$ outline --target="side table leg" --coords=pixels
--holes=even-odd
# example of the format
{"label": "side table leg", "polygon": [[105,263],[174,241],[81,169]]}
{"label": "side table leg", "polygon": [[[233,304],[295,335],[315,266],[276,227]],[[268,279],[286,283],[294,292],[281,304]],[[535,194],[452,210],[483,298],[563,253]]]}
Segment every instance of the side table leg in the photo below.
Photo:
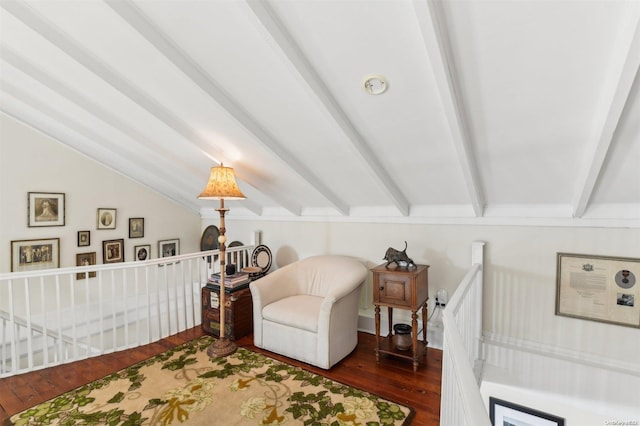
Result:
{"label": "side table leg", "polygon": [[393,331],[393,308],[391,307],[387,307],[388,311],[388,335],[389,339],[392,339]]}
{"label": "side table leg", "polygon": [[411,317],[412,319],[412,339],[413,347],[412,345],[413,353],[413,369],[416,373],[418,366],[418,358],[417,356],[418,352],[417,339],[418,327],[417,318],[418,316],[416,311],[412,311]]}
{"label": "side table leg", "polygon": [[375,350],[376,356],[376,362],[379,362],[379,358],[380,338],[380,307],[379,305],[375,305],[375,330],[376,346]]}
{"label": "side table leg", "polygon": [[428,343],[427,338],[427,333],[428,311],[428,299],[426,300],[424,304],[422,310],[423,332],[423,339],[425,351],[425,356]]}

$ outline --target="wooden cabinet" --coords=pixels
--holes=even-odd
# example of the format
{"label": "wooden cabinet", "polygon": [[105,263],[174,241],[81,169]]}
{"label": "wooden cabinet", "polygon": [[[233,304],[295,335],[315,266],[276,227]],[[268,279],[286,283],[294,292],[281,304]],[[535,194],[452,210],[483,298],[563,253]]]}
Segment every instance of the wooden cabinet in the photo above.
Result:
{"label": "wooden cabinet", "polygon": [[[428,266],[429,265],[417,265],[413,268],[397,267],[387,269],[384,264],[372,268],[373,278],[373,300],[375,307],[376,348],[376,358],[378,362],[381,353],[412,360],[415,372],[420,362],[426,353],[427,339]],[[409,350],[399,349],[394,342],[393,333],[393,308],[411,310],[411,334],[412,344]],[[381,339],[380,332],[380,306],[387,306],[388,316],[389,336]],[[418,311],[422,312],[422,341],[418,341]]]}
{"label": "wooden cabinet", "polygon": [[[247,286],[239,289],[227,290],[225,294],[225,336],[230,340],[236,340],[251,333],[253,330],[252,299],[250,290]],[[220,309],[219,286],[208,286],[202,288],[202,328],[205,333],[218,337],[220,333]]]}

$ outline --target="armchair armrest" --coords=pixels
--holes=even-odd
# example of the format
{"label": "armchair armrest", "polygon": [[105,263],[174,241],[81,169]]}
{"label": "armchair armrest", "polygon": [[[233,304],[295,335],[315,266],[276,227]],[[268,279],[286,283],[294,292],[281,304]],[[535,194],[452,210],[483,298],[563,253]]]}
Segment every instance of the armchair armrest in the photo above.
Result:
{"label": "armchair armrest", "polygon": [[257,308],[261,309],[265,306],[273,302],[292,295],[296,294],[296,287],[290,284],[292,279],[292,272],[290,267],[284,267],[273,272],[257,280],[250,283],[250,287],[254,304],[254,313]]}

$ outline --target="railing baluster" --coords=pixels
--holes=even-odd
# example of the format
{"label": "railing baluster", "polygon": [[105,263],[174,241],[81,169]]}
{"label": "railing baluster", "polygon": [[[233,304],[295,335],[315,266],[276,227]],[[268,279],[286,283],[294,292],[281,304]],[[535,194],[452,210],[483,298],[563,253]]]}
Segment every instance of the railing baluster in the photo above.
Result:
{"label": "railing baluster", "polygon": [[478,378],[474,375],[475,362],[482,349],[477,348],[480,343],[482,328],[481,324],[482,314],[482,247],[485,243],[475,242],[472,247],[472,266],[456,290],[443,312],[444,336],[442,379],[441,408],[440,425],[455,426],[490,426],[490,421],[481,396],[478,384]]}
{"label": "railing baluster", "polygon": [[[179,256],[169,259],[150,259],[146,261],[61,268],[0,274],[0,294],[8,296],[0,305],[0,339],[0,378],[41,368],[153,342],[201,323],[201,288],[219,265],[214,258],[219,252],[216,250]],[[252,246],[228,248],[240,269]],[[78,279],[77,273],[84,273],[84,278]],[[95,273],[95,277],[90,277],[88,273]],[[146,320],[146,330],[142,325]]]}

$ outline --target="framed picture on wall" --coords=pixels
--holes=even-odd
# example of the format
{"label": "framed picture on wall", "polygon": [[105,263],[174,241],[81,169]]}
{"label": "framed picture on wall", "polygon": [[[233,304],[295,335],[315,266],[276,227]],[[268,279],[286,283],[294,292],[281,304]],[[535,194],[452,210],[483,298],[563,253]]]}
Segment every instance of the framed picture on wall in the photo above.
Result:
{"label": "framed picture on wall", "polygon": [[88,231],[78,231],[77,236],[77,245],[78,247],[89,246],[90,244],[90,231],[86,230]]}
{"label": "framed picture on wall", "polygon": [[[96,252],[90,252],[86,253],[80,253],[76,254],[76,266],[88,266],[96,264]],[[76,279],[81,280],[87,277],[85,272],[81,272],[76,274]],[[92,278],[96,276],[96,272],[91,270],[88,274],[88,278]]]}
{"label": "framed picture on wall", "polygon": [[144,218],[129,218],[129,238],[140,238],[144,237]]}
{"label": "framed picture on wall", "polygon": [[21,240],[11,241],[11,272],[29,271],[55,268],[59,268],[60,262],[59,238]]}
{"label": "framed picture on wall", "polygon": [[147,260],[151,258],[151,245],[139,245],[134,247],[134,261],[143,261]]}
{"label": "framed picture on wall", "polygon": [[167,240],[162,240],[158,242],[158,249],[159,257],[169,257],[174,256],[180,254],[180,249],[179,245],[180,245],[179,239],[171,239]]}
{"label": "framed picture on wall", "polygon": [[65,193],[32,192],[28,192],[28,227],[65,226]]}
{"label": "framed picture on wall", "polygon": [[97,223],[97,229],[100,230],[116,229],[116,219],[117,209],[113,208],[98,208],[96,217]]}
{"label": "framed picture on wall", "polygon": [[613,324],[640,328],[640,258],[633,258],[565,253],[557,253],[556,306],[556,315],[609,323]]}
{"label": "framed picture on wall", "polygon": [[532,426],[565,426],[565,419],[530,408],[526,407],[493,397],[490,397],[490,418],[493,426],[519,426],[523,425]]}
{"label": "framed picture on wall", "polygon": [[103,263],[107,264],[110,263],[125,262],[124,249],[124,239],[115,239],[113,240],[106,240],[102,242],[103,246]]}

